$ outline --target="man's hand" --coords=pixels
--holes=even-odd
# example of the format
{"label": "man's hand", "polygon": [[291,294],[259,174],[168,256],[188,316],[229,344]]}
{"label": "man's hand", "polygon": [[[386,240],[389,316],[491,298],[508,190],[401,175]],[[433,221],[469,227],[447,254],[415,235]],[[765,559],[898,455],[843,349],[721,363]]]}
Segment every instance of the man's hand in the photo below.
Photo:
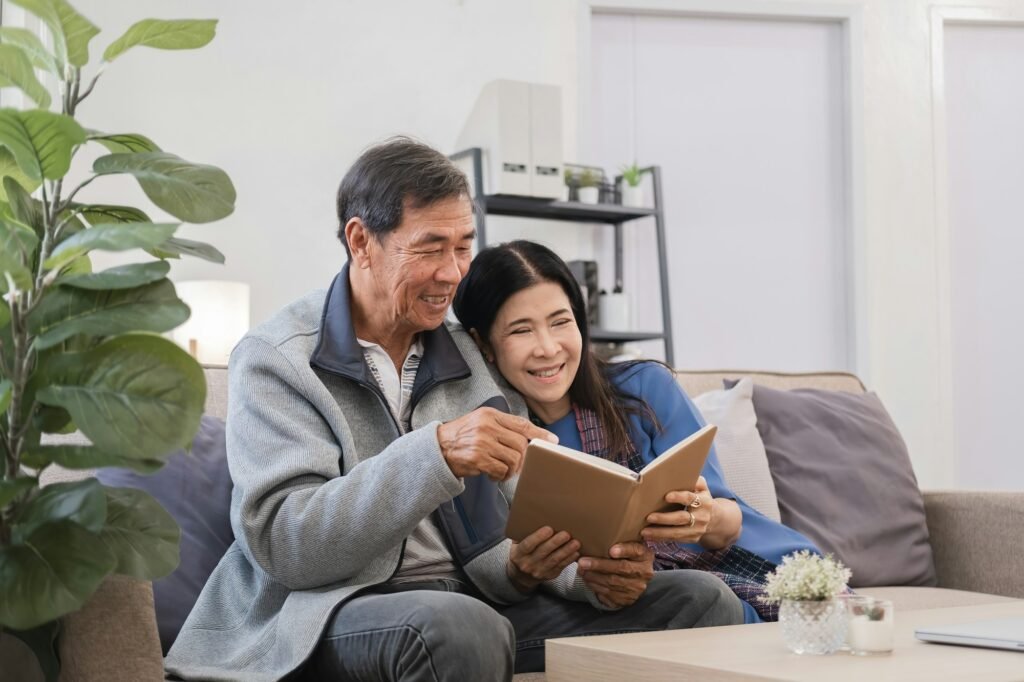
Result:
{"label": "man's hand", "polygon": [[529,420],[504,413],[489,407],[482,407],[452,421],[440,425],[436,431],[442,454],[455,476],[462,477],[484,474],[494,481],[504,481],[518,472],[529,440],[535,437],[557,443],[557,436],[533,424]]}
{"label": "man's hand", "polygon": [[653,564],[654,552],[645,545],[637,542],[615,544],[610,551],[612,558],[585,557],[579,560],[579,574],[587,585],[604,605],[614,608],[624,607],[633,604],[643,593],[654,574]]}
{"label": "man's hand", "polygon": [[542,527],[526,537],[520,542],[512,542],[507,570],[508,576],[518,590],[525,593],[532,590],[540,583],[557,577],[566,566],[578,559],[580,543],[572,538],[568,533],[563,531],[556,533],[549,527]]}

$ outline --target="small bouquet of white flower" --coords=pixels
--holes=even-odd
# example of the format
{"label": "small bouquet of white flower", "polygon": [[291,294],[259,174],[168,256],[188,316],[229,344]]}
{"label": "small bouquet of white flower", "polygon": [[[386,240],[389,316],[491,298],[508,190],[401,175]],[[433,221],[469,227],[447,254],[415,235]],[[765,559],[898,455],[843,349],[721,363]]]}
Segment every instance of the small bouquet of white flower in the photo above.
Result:
{"label": "small bouquet of white flower", "polygon": [[779,603],[785,600],[810,601],[826,601],[843,592],[852,574],[841,562],[830,555],[822,556],[805,550],[783,557],[782,564],[767,576],[763,600],[768,603]]}

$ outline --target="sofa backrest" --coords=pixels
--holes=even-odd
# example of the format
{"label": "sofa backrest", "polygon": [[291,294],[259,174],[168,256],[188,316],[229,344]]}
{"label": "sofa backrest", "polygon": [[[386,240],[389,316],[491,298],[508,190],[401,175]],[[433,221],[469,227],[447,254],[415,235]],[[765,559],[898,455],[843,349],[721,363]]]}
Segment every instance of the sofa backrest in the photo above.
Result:
{"label": "sofa backrest", "polygon": [[[677,379],[689,396],[694,397],[707,391],[721,389],[723,379],[738,379],[748,376],[752,378],[755,383],[778,389],[810,388],[861,393],[865,391],[865,387],[856,375],[843,372],[789,373],[731,370],[677,370]],[[222,365],[204,365],[207,384],[206,413],[224,419],[227,412],[227,367]]]}
{"label": "sofa backrest", "polygon": [[206,414],[226,419],[228,394],[227,367],[223,365],[204,365],[203,369],[206,377],[207,387],[207,393],[204,411]]}
{"label": "sofa backrest", "polygon": [[740,380],[744,377],[751,377],[754,383],[781,390],[788,390],[806,388],[843,391],[853,393],[865,393],[865,386],[855,374],[843,372],[790,373],[735,370],[676,370],[677,380],[691,398],[708,391],[722,389],[724,379]]}

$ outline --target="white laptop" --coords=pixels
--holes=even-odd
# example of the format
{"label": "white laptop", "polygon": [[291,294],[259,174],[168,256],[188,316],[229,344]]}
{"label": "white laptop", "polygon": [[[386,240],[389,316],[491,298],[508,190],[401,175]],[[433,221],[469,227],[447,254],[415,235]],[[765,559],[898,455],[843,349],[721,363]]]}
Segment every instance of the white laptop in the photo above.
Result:
{"label": "white laptop", "polygon": [[915,636],[920,640],[937,643],[1015,650],[1024,653],[1024,616],[967,623],[919,628],[915,630]]}

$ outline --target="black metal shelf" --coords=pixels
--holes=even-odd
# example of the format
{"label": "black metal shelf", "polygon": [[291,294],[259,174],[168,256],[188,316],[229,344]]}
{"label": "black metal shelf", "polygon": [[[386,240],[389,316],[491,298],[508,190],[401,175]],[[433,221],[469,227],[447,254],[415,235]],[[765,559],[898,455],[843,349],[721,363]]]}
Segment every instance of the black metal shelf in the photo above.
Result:
{"label": "black metal shelf", "polygon": [[596,342],[619,343],[634,342],[654,340],[663,340],[666,336],[660,332],[630,332],[608,331],[597,328],[591,328],[590,333],[591,339]]}
{"label": "black metal shelf", "polygon": [[577,202],[566,202],[518,196],[502,195],[484,195],[478,199],[482,209],[488,214],[565,221],[591,223],[620,224],[641,218],[653,216],[658,212],[654,209],[629,207],[613,204],[588,204]]}
{"label": "black metal shelf", "polygon": [[591,330],[591,339],[596,342],[609,343],[620,343],[659,340],[663,343],[667,363],[673,365],[673,345],[664,218],[661,208],[662,193],[659,167],[655,166],[640,169],[642,174],[650,174],[653,188],[654,208],[636,208],[610,204],[587,204],[513,195],[484,194],[483,163],[483,149],[475,147],[450,155],[453,160],[468,159],[472,164],[471,176],[474,190],[474,200],[480,208],[476,215],[477,243],[481,249],[487,246],[486,216],[492,215],[596,224],[613,225],[614,231],[615,291],[623,291],[623,224],[640,218],[653,217],[657,243],[663,332],[614,332],[595,328]]}

